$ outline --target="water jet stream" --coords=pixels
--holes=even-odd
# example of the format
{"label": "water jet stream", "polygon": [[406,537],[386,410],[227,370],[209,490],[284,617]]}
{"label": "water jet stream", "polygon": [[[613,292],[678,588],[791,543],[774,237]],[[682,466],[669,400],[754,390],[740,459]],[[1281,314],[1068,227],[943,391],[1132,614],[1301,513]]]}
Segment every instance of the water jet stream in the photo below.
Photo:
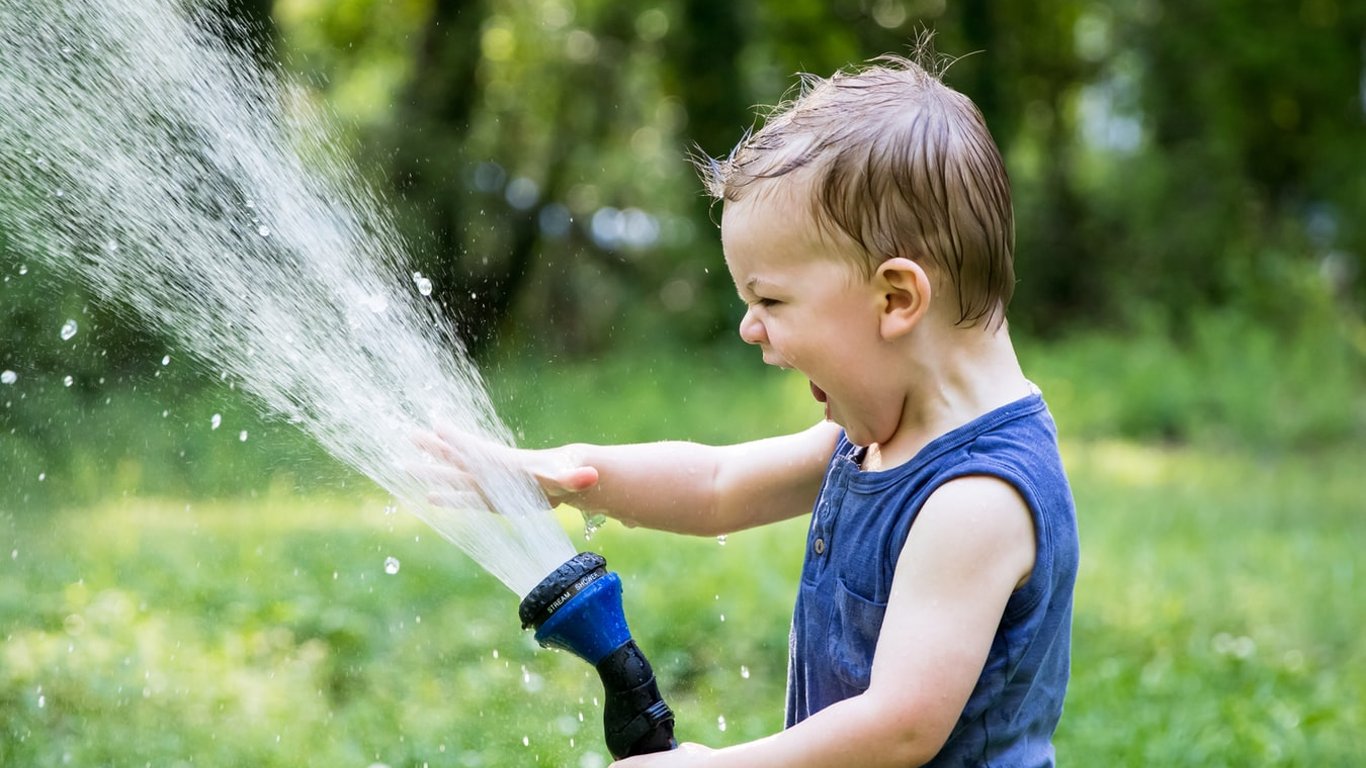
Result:
{"label": "water jet stream", "polygon": [[202,11],[185,11],[169,0],[9,0],[0,7],[0,223],[13,243],[5,261],[22,254],[85,286],[103,300],[165,330],[208,370],[226,372],[266,410],[296,424],[336,457],[366,475],[521,597],[575,552],[535,482],[489,455],[470,457],[482,492],[457,510],[427,503],[428,484],[404,468],[428,460],[409,436],[439,420],[499,446],[513,443],[436,300],[440,293],[407,266],[406,247],[384,207],[339,150],[307,94],[223,42],[224,21]]}

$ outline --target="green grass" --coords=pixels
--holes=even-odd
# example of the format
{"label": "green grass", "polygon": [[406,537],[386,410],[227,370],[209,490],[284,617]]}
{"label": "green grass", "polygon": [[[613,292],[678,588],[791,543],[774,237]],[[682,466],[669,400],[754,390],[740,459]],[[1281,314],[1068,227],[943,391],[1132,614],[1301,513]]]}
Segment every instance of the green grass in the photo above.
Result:
{"label": "green grass", "polygon": [[1246,766],[1257,765],[1350,766],[1366,762],[1366,713],[1361,693],[1366,690],[1366,616],[1360,596],[1366,581],[1366,521],[1361,514],[1366,449],[1356,448],[1318,454],[1266,456],[1241,452],[1151,448],[1121,442],[1070,445],[1067,454],[1079,508],[1084,553],[1075,616],[1074,677],[1059,741],[1060,756],[1070,763],[1118,765]]}
{"label": "green grass", "polygon": [[[51,515],[6,515],[0,525],[14,545],[0,560],[0,765],[102,765],[599,765],[603,763],[596,678],[577,658],[539,650],[516,625],[516,597],[412,517],[383,515],[384,500],[280,495],[202,503],[135,498]],[[1229,766],[1265,765],[1350,766],[1364,761],[1366,650],[1360,596],[1366,571],[1359,473],[1366,451],[1345,449],[1318,456],[1275,456],[1088,441],[1066,445],[1079,506],[1084,553],[1076,606],[1074,679],[1057,745],[1063,764]],[[715,539],[685,539],[609,525],[586,542],[571,512],[561,516],[579,546],[602,552],[625,579],[627,612],[638,640],[654,662],[684,738],[720,745],[758,736],[780,728],[787,625],[802,536],[801,522]],[[389,555],[403,563],[395,576],[383,570]]]}

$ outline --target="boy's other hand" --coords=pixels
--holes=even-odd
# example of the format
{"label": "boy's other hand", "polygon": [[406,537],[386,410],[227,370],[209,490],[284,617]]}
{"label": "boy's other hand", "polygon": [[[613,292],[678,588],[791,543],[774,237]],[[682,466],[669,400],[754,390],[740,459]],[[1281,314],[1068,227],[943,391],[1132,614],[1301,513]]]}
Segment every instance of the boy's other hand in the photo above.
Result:
{"label": "boy's other hand", "polygon": [[664,768],[703,765],[708,757],[715,752],[711,748],[691,742],[681,744],[674,750],[632,757],[612,763],[608,768]]}

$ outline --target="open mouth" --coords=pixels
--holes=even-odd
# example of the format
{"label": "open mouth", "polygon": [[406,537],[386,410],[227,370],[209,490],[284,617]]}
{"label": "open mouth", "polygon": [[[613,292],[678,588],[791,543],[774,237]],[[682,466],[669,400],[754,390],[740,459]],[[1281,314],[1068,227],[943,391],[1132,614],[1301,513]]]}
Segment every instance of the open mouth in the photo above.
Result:
{"label": "open mouth", "polygon": [[824,420],[831,421],[831,409],[828,401],[828,397],[827,393],[814,383],[809,381],[811,393],[816,401],[825,405]]}
{"label": "open mouth", "polygon": [[827,403],[828,398],[825,392],[813,382],[809,382],[811,391],[814,398],[821,403]]}

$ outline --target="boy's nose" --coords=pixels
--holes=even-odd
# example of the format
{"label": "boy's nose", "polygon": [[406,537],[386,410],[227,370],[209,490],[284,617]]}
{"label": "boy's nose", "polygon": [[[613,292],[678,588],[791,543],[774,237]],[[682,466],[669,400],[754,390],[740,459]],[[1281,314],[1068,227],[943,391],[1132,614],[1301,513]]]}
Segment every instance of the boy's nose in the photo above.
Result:
{"label": "boy's nose", "polygon": [[743,341],[753,345],[760,345],[767,342],[766,331],[761,321],[756,317],[752,308],[745,313],[740,323],[739,334]]}

